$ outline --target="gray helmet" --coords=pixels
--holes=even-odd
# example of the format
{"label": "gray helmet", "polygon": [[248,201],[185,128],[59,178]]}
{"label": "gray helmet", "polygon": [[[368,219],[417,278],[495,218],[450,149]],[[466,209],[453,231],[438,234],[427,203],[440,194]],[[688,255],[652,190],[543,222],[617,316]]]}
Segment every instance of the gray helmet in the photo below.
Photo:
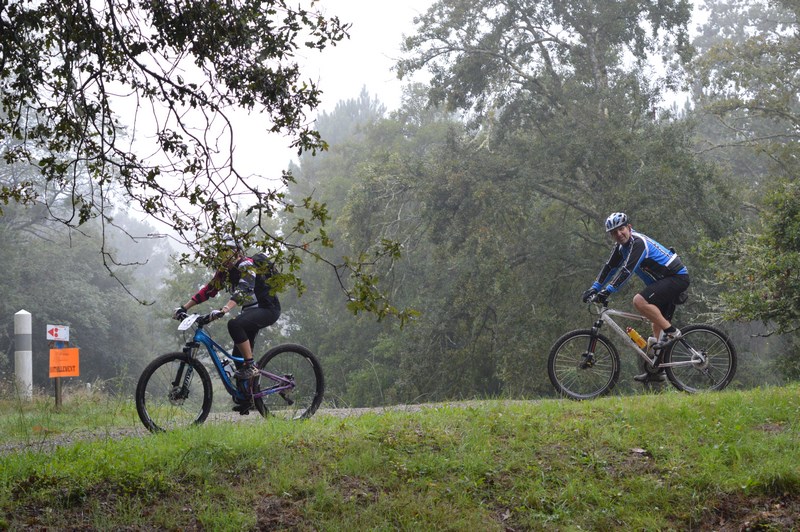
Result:
{"label": "gray helmet", "polygon": [[228,248],[238,250],[242,249],[238,243],[230,233],[227,233],[222,236],[222,246]]}
{"label": "gray helmet", "polygon": [[605,223],[605,228],[606,232],[610,232],[614,229],[630,224],[628,217],[625,213],[619,212],[615,212],[608,216]]}

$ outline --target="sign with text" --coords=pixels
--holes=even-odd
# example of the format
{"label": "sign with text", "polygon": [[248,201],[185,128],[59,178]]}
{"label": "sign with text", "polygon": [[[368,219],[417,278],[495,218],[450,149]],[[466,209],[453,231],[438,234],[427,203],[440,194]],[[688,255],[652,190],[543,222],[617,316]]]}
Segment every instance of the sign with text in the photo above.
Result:
{"label": "sign with text", "polygon": [[79,348],[65,348],[61,349],[50,349],[49,378],[67,377],[75,377],[79,376]]}
{"label": "sign with text", "polygon": [[47,324],[47,341],[69,341],[69,327],[61,325],[53,325]]}

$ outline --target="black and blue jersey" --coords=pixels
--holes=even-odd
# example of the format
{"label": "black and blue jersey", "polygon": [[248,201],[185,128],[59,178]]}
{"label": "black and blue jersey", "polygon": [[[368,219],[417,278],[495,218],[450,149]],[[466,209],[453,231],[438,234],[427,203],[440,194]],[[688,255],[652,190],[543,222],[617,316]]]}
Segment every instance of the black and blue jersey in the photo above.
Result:
{"label": "black and blue jersey", "polygon": [[610,257],[602,269],[592,287],[598,291],[604,288],[609,292],[613,293],[620,289],[628,280],[633,272],[648,285],[667,277],[678,275],[688,275],[688,270],[682,263],[678,255],[644,234],[632,231],[630,240],[625,245],[615,244]]}

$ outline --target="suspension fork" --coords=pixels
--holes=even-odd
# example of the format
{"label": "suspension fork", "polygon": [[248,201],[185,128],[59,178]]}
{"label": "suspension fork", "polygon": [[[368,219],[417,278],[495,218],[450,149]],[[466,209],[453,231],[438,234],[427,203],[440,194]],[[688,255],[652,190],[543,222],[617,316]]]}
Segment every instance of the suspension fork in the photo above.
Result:
{"label": "suspension fork", "polygon": [[[191,365],[188,365],[188,370],[184,373],[187,366],[185,362],[181,361],[178,368],[175,379],[172,383],[172,387],[178,387],[183,373],[183,385],[184,388],[188,387],[192,375],[193,369]],[[200,347],[200,343],[191,341],[193,342],[187,342],[182,351],[186,355],[192,358],[195,358],[196,350]]]}
{"label": "suspension fork", "polygon": [[597,340],[599,335],[599,331],[603,324],[603,320],[601,316],[593,325],[591,330],[587,352],[594,356]]}
{"label": "suspension fork", "polygon": [[[193,367],[190,365],[182,361],[180,364],[176,373],[175,379],[172,383],[173,388],[182,387],[180,388],[185,389],[189,386],[193,372]],[[183,380],[182,386],[181,384],[181,380]],[[183,379],[180,378],[183,374]]]}
{"label": "suspension fork", "polygon": [[595,360],[594,355],[600,328],[603,323],[602,317],[598,319],[594,324],[591,330],[587,349],[583,356],[585,360],[580,364],[581,368],[585,369],[593,367]]}

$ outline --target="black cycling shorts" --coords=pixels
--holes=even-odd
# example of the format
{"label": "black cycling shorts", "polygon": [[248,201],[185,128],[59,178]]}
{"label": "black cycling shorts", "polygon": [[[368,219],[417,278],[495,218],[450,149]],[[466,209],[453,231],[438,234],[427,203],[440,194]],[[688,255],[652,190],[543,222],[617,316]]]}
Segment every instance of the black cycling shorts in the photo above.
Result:
{"label": "black cycling shorts", "polygon": [[675,311],[676,305],[676,300],[679,295],[688,289],[690,282],[689,275],[677,275],[664,278],[646,286],[639,294],[649,303],[658,307],[665,319],[671,321]]}
{"label": "black cycling shorts", "polygon": [[275,323],[280,315],[280,308],[267,308],[251,307],[243,310],[240,314],[234,318],[228,321],[228,330],[235,344],[241,343],[249,339],[251,347],[259,330]]}

